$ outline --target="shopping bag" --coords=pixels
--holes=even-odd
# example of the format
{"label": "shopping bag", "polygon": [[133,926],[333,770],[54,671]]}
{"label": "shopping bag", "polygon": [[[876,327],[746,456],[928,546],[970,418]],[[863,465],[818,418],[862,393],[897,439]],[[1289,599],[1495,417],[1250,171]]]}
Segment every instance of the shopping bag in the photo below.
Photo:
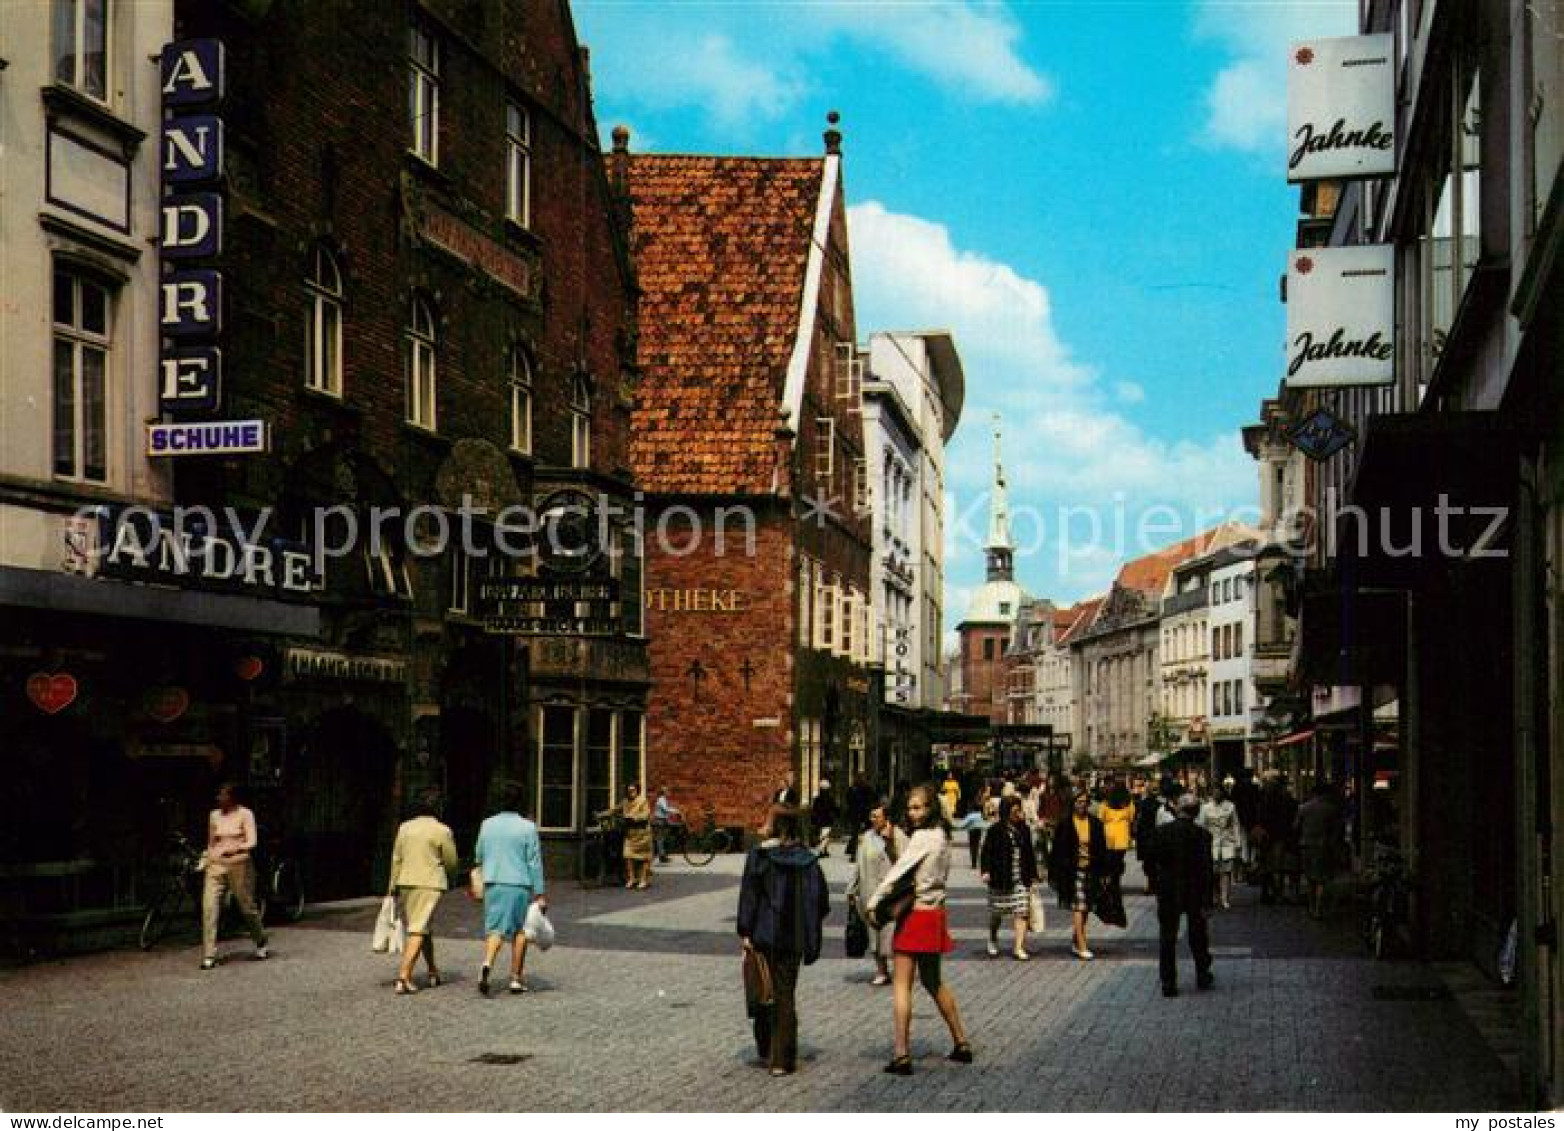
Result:
{"label": "shopping bag", "polygon": [[849,907],[844,937],[844,947],[848,958],[861,958],[867,953],[869,944],[869,930],[855,905]]}
{"label": "shopping bag", "polygon": [[545,951],[553,945],[555,938],[554,929],[539,903],[533,902],[527,911],[522,930],[529,943]]}
{"label": "shopping bag", "polygon": [[753,1019],[765,1015],[774,1004],[774,993],[769,963],[759,951],[752,949],[744,949],[742,963],[742,975],[745,993],[747,1015]]}
{"label": "shopping bag", "polygon": [[1127,916],[1120,889],[1116,880],[1108,877],[1097,877],[1095,881],[1097,889],[1096,896],[1091,902],[1092,909],[1100,920],[1107,925],[1123,928],[1127,928]]}
{"label": "shopping bag", "polygon": [[1044,898],[1040,887],[1034,886],[1029,893],[1028,932],[1035,934],[1042,934],[1046,928],[1046,919]]}
{"label": "shopping bag", "polygon": [[392,946],[395,924],[398,919],[396,897],[388,894],[382,901],[373,930],[371,948],[374,953],[388,953]]}

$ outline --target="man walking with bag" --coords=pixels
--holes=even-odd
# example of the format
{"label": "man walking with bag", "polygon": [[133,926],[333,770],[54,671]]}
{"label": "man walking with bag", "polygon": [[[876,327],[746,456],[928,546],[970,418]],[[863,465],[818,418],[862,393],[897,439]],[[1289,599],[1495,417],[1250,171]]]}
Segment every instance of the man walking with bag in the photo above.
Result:
{"label": "man walking with bag", "polygon": [[1146,849],[1156,868],[1156,889],[1160,935],[1159,966],[1163,996],[1178,996],[1176,949],[1181,918],[1188,920],[1189,943],[1197,971],[1197,986],[1206,990],[1214,984],[1207,915],[1212,893],[1212,840],[1210,834],[1194,822],[1201,809],[1198,797],[1187,793],[1178,800],[1177,818],[1158,827]]}
{"label": "man walking with bag", "polygon": [[[882,802],[873,806],[868,813],[869,829],[863,833],[846,893],[851,914],[864,915],[863,901],[874,892],[906,847],[908,839],[906,833],[892,824],[888,817],[887,806]],[[870,928],[871,951],[877,969],[871,984],[875,986],[888,985],[891,981],[890,972],[894,927]]]}

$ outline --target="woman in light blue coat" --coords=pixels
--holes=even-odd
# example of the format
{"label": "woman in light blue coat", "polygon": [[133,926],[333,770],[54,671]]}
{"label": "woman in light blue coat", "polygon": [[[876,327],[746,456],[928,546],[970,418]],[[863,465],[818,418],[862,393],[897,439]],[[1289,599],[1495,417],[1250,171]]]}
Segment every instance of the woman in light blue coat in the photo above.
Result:
{"label": "woman in light blue coat", "polygon": [[535,823],[521,816],[522,787],[512,781],[501,786],[499,811],[482,822],[474,855],[482,873],[486,944],[479,986],[482,994],[489,994],[491,968],[505,940],[512,941],[510,992],[518,995],[528,988],[523,978],[527,939],[522,929],[528,909],[535,902],[546,912],[547,902],[539,836]]}

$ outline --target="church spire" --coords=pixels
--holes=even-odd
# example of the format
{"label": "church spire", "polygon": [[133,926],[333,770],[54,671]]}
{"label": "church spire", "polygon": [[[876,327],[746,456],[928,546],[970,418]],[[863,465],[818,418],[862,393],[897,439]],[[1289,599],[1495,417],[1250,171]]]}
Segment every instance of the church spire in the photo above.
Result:
{"label": "church spire", "polygon": [[987,565],[987,577],[989,581],[1013,579],[1013,544],[1010,531],[1006,482],[1002,465],[1000,416],[996,413],[993,418],[994,438],[994,482],[991,498],[988,535],[985,549]]}

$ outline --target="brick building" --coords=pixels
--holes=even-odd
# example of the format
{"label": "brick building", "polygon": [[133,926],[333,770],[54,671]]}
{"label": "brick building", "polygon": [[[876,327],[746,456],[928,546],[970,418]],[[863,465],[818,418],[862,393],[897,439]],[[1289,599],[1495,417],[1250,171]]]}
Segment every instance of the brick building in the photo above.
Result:
{"label": "brick building", "polygon": [[636,478],[646,491],[646,620],[655,693],[648,713],[648,775],[688,808],[710,805],[725,826],[753,826],[787,770],[795,770],[805,800],[824,777],[839,790],[874,747],[871,673],[870,537],[859,391],[852,382],[855,330],[838,133],[832,128],[821,158],[789,159],[630,154],[628,132],[618,129],[609,165],[629,212],[639,287],[641,391],[631,448]]}
{"label": "brick building", "polygon": [[[429,1],[412,6],[175,3],[172,36],[184,46],[163,60],[165,112],[192,113],[187,150],[165,142],[165,169],[188,159],[194,186],[163,179],[163,200],[213,240],[181,248],[182,230],[163,224],[163,287],[178,283],[176,316],[213,315],[193,338],[163,311],[161,418],[180,437],[258,437],[258,448],[172,458],[172,504],[231,508],[244,526],[262,521],[260,550],[279,574],[267,615],[233,615],[215,631],[161,634],[144,662],[156,671],[156,744],[105,736],[99,767],[169,828],[199,831],[215,780],[239,780],[263,826],[301,860],[310,896],[327,898],[379,891],[404,798],[427,783],[445,788],[450,819],[466,851],[499,774],[520,776],[548,838],[569,838],[586,810],[640,775],[646,685],[638,557],[614,553],[568,555],[499,554],[492,523],[505,506],[560,524],[577,505],[630,505],[627,444],[634,385],[634,309],[628,261],[603,170],[584,63],[566,3]],[[211,568],[159,573],[130,558],[135,593],[171,582],[209,614],[240,587]],[[484,604],[484,582],[582,585],[582,599]],[[367,535],[376,507],[396,512],[375,541],[348,538],[350,519]],[[193,106],[170,105],[169,75],[199,98]],[[205,433],[181,426],[250,422]],[[614,546],[635,546],[626,522]]]}

